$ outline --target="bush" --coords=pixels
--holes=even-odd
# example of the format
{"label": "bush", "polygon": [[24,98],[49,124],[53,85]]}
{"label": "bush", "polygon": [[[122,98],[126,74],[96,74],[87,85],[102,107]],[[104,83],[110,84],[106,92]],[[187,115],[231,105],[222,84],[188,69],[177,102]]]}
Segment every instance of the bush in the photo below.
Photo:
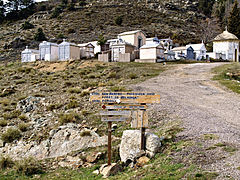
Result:
{"label": "bush", "polygon": [[62,13],[62,9],[59,5],[58,7],[56,7],[52,13],[51,18],[56,18]]}
{"label": "bush", "polygon": [[81,93],[82,90],[79,88],[71,88],[67,91],[70,93],[78,93],[76,94]]}
{"label": "bush", "polygon": [[18,126],[19,129],[23,132],[27,131],[29,126],[27,123],[20,123]]}
{"label": "bush", "polygon": [[68,34],[75,33],[75,30],[71,28],[69,28],[67,32]]}
{"label": "bush", "polygon": [[3,157],[3,155],[0,159],[0,169],[2,170],[8,168],[12,168],[14,164],[14,163],[10,157]]}
{"label": "bush", "polygon": [[1,135],[1,139],[5,142],[10,143],[14,141],[15,140],[16,140],[20,139],[21,135],[20,131],[18,129],[14,128],[10,128],[8,129],[7,130],[7,131]]}
{"label": "bush", "polygon": [[75,100],[72,100],[68,103],[67,108],[67,109],[71,109],[74,108],[79,107],[79,103]]}
{"label": "bush", "polygon": [[120,26],[121,25],[122,25],[123,20],[123,16],[119,16],[115,19],[115,23]]}
{"label": "bush", "polygon": [[24,29],[25,30],[34,28],[34,25],[27,21],[25,21],[23,25],[22,23],[22,29]]}
{"label": "bush", "polygon": [[17,110],[16,110],[12,111],[13,112],[3,114],[3,118],[6,120],[8,120],[16,118],[21,114],[21,112]]}
{"label": "bush", "polygon": [[48,112],[49,111],[53,111],[54,109],[58,109],[62,107],[62,105],[60,104],[52,104],[48,106],[47,107]]}
{"label": "bush", "polygon": [[91,132],[88,130],[84,130],[86,131],[82,131],[80,134],[81,137],[87,136],[91,136]]}
{"label": "bush", "polygon": [[25,176],[30,176],[36,174],[40,174],[44,172],[42,166],[41,168],[41,164],[39,162],[32,158],[27,158],[17,162],[16,165],[16,171],[20,174],[27,175]]}
{"label": "bush", "polygon": [[29,120],[28,119],[26,115],[25,115],[20,115],[18,118],[23,121]]}
{"label": "bush", "polygon": [[80,116],[76,113],[69,113],[67,114],[60,114],[60,115],[58,120],[61,125],[67,123],[75,122],[79,120],[80,120]]}
{"label": "bush", "polygon": [[39,41],[43,41],[47,40],[47,39],[42,29],[43,28],[38,28],[37,32],[34,37],[34,40]]}
{"label": "bush", "polygon": [[2,127],[7,126],[7,122],[9,121],[4,120],[0,120],[0,126]]}
{"label": "bush", "polygon": [[133,73],[130,73],[129,76],[130,79],[136,79],[137,77],[137,75]]}

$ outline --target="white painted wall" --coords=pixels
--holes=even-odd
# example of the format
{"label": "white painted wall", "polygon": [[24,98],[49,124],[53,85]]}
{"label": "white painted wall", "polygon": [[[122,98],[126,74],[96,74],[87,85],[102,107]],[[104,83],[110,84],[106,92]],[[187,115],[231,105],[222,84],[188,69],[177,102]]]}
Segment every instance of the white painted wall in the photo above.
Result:
{"label": "white painted wall", "polygon": [[[233,60],[233,62],[236,58],[239,63],[239,42],[237,41],[216,41],[218,42],[213,42],[213,52],[217,55],[215,55],[217,59],[218,57],[217,53],[218,54],[220,54],[224,55],[225,58],[223,59],[228,60]],[[235,50],[237,50],[237,57],[235,57]]]}
{"label": "white painted wall", "polygon": [[140,49],[140,59],[157,59],[157,52],[156,48],[148,48],[144,49]]}

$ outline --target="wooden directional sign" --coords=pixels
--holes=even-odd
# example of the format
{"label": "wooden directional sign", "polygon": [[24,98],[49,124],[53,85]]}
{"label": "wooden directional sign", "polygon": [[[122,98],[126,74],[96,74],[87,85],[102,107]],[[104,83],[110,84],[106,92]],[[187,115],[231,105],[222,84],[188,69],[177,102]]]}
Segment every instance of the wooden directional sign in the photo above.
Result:
{"label": "wooden directional sign", "polygon": [[155,93],[146,93],[128,92],[103,92],[101,93],[92,93],[90,97],[90,101],[92,102],[107,103],[146,103],[160,103],[160,95],[156,95]]}
{"label": "wooden directional sign", "polygon": [[104,109],[111,110],[117,109],[122,110],[139,110],[137,109],[145,110],[149,107],[145,105],[104,105]]}
{"label": "wooden directional sign", "polygon": [[148,116],[147,111],[143,111],[139,110],[140,111],[133,111],[131,126],[133,128],[147,128],[148,126]]}
{"label": "wooden directional sign", "polygon": [[127,117],[102,117],[102,119],[101,120],[105,122],[118,122],[125,121],[129,118]]}
{"label": "wooden directional sign", "polygon": [[130,116],[131,115],[131,111],[101,111],[99,114],[99,115],[104,116]]}

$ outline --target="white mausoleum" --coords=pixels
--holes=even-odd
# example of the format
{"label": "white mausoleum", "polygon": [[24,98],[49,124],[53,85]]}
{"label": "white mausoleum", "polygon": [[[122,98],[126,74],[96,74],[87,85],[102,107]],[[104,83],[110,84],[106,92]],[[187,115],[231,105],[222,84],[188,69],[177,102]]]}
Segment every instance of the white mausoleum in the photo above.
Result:
{"label": "white mausoleum", "polygon": [[80,49],[76,44],[72,43],[66,42],[65,38],[62,43],[59,46],[59,60],[63,61],[66,60],[75,59],[73,60],[77,59],[80,59]]}
{"label": "white mausoleum", "polygon": [[40,60],[50,61],[54,61],[58,60],[59,50],[58,44],[45,41],[43,41],[43,42],[39,44],[40,58]]}
{"label": "white mausoleum", "polygon": [[223,33],[219,34],[213,41],[213,52],[210,57],[214,58],[215,59],[219,59],[228,60],[236,62],[240,62],[239,59],[239,44],[240,40],[233,34],[227,31],[227,28]]}
{"label": "white mausoleum", "polygon": [[28,50],[28,46],[26,46],[26,48],[23,52],[22,50],[21,57],[21,61],[24,62],[33,62],[40,58],[39,55],[39,50],[29,49]]}

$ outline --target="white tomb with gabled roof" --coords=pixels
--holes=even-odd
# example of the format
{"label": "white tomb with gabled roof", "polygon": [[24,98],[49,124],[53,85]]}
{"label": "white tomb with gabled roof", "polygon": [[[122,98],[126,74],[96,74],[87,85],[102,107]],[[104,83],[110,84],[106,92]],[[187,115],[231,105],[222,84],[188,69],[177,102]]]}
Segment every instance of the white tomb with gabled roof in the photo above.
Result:
{"label": "white tomb with gabled roof", "polygon": [[21,57],[21,62],[33,62],[40,58],[39,54],[39,50],[31,49],[27,48],[29,47],[27,45],[26,48],[23,52],[22,50]]}
{"label": "white tomb with gabled roof", "polygon": [[63,41],[60,45],[59,43],[59,60],[61,60],[61,61],[73,59],[73,60],[80,59],[80,48],[74,43],[66,42],[66,41],[64,38]]}
{"label": "white tomb with gabled roof", "polygon": [[40,58],[40,60],[49,61],[54,61],[58,60],[59,53],[59,49],[58,44],[45,41],[43,41],[43,42],[39,44]]}

